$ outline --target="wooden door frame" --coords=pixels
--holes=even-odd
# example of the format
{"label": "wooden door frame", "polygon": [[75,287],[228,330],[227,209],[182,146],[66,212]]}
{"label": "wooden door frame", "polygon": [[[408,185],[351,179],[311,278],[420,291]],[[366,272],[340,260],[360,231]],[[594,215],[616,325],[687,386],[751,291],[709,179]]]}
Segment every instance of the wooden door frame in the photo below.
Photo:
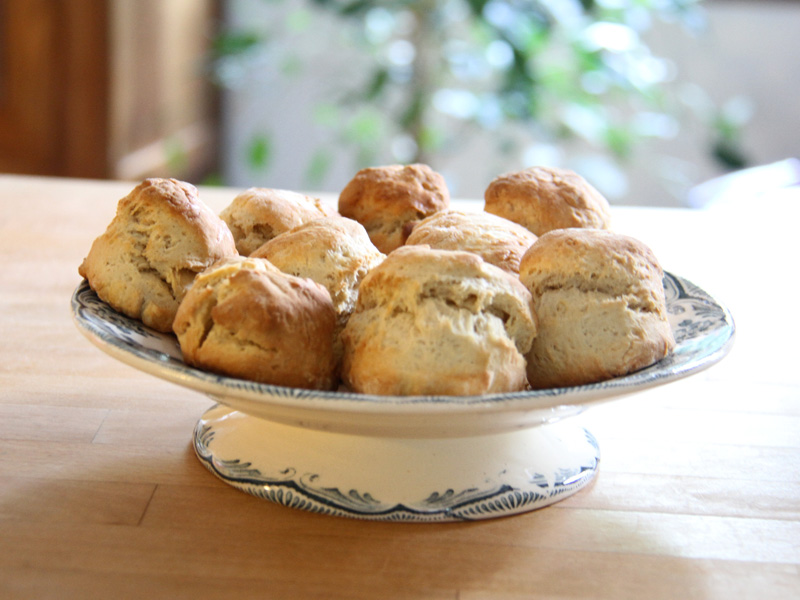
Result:
{"label": "wooden door frame", "polygon": [[108,4],[106,0],[82,0],[78,2],[55,2],[48,0],[4,0],[0,5],[0,171],[86,177],[105,177],[109,170],[107,151],[109,96]]}

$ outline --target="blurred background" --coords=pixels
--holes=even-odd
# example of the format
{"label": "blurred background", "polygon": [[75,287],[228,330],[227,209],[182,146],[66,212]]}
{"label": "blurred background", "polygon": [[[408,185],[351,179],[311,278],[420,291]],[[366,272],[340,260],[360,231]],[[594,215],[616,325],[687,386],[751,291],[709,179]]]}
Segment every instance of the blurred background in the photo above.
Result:
{"label": "blurred background", "polygon": [[267,187],[337,193],[361,166],[424,161],[444,175],[455,197],[479,198],[494,175],[536,164],[563,166],[583,174],[615,204],[685,206],[697,184],[735,170],[800,157],[800,61],[797,57],[800,6],[796,0],[205,0],[0,0],[0,173],[137,180],[147,176],[172,176],[200,184]]}

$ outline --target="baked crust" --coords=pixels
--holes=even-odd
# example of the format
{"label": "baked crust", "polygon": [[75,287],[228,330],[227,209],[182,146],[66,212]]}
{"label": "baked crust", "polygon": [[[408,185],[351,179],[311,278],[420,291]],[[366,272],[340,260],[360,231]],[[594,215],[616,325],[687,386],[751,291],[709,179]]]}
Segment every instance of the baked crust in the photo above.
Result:
{"label": "baked crust", "polygon": [[573,171],[548,167],[533,167],[528,169],[499,176],[490,183],[484,194],[486,211],[513,221],[525,227],[538,236],[555,229],[568,228],[586,228],[609,229],[611,220],[608,201],[582,177]]}
{"label": "baked crust", "polygon": [[653,252],[639,240],[609,231],[586,229],[561,229],[544,234],[524,255],[520,267],[520,279],[531,293],[539,322],[539,332],[527,356],[528,380],[534,389],[587,384],[623,375],[653,364],[667,355],[675,345],[665,306],[662,269]]}
{"label": "baked crust", "polygon": [[307,222],[270,240],[254,252],[252,256],[266,259],[282,271],[295,276],[308,278],[324,286],[330,294],[337,317],[337,327],[334,335],[336,355],[340,360],[342,352],[340,335],[355,306],[361,281],[370,270],[382,262],[385,257],[372,243],[363,226],[353,220],[338,215]]}
{"label": "baked crust", "polygon": [[460,250],[477,254],[487,262],[515,275],[519,273],[519,263],[522,256],[537,239],[536,235],[520,225],[498,216],[484,212],[464,212],[451,209],[447,209],[431,215],[416,225],[406,241],[406,245],[427,245],[432,248],[444,250]]}
{"label": "baked crust", "polygon": [[231,203],[220,214],[232,232],[238,252],[246,257],[269,240],[305,222],[326,216],[336,215],[336,211],[316,198],[287,190],[254,187],[246,190],[235,197]]}
{"label": "baked crust", "polygon": [[337,385],[336,364],[333,349],[335,315],[328,291],[317,283],[283,273],[264,259],[240,257],[219,262],[199,275],[180,306],[174,324],[185,362],[203,369],[245,379],[277,385],[313,389],[332,389]]}
{"label": "baked crust", "polygon": [[87,256],[79,267],[79,271],[99,297],[119,312],[142,321],[146,325],[161,332],[169,332],[179,304],[197,274],[219,259],[237,255],[232,236],[225,223],[199,199],[196,188],[190,184],[172,179],[152,179],[143,181],[118,203],[116,214],[106,231],[94,241]]}
{"label": "baked crust", "polygon": [[270,240],[254,252],[251,256],[267,259],[282,271],[300,277],[307,277],[326,287],[330,294],[337,313],[347,315],[354,309],[359,284],[368,271],[381,262],[386,257],[372,243],[363,226],[354,220],[339,216],[318,219],[307,222]]}
{"label": "baked crust", "polygon": [[436,212],[450,207],[450,196],[444,178],[425,164],[413,164],[408,166],[394,165],[361,169],[340,193],[338,204],[339,214],[355,220],[364,226],[375,246],[382,252],[386,254],[403,245],[414,224]]}
{"label": "baked crust", "polygon": [[469,395],[523,390],[527,386],[524,357],[536,332],[536,317],[531,307],[531,296],[517,278],[468,252],[435,250],[425,246],[406,246],[393,252],[362,280],[357,306],[343,333],[345,349],[342,372],[343,381],[354,391],[382,395]]}

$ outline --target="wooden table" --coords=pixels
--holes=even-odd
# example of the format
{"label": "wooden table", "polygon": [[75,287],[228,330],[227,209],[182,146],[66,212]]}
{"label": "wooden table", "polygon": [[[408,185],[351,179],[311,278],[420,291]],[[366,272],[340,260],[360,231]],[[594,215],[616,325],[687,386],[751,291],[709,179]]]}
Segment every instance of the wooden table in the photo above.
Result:
{"label": "wooden table", "polygon": [[[592,486],[551,507],[517,516],[481,522],[446,524],[393,524],[328,517],[282,507],[239,492],[211,476],[194,456],[189,442],[195,421],[213,403],[208,398],[136,371],[106,356],[82,337],[71,321],[69,298],[79,281],[77,266],[133,184],[0,176],[0,598],[349,598],[514,599],[536,597],[603,598],[800,598],[800,384],[796,223],[800,222],[800,192],[796,189],[754,203],[746,209],[690,210],[615,208],[615,229],[646,240],[669,270],[691,279],[728,305],[737,321],[737,340],[729,356],[713,368],[688,379],[593,408],[579,418],[598,438],[602,453],[600,473]],[[232,199],[234,190],[203,189],[200,197],[218,211]]]}

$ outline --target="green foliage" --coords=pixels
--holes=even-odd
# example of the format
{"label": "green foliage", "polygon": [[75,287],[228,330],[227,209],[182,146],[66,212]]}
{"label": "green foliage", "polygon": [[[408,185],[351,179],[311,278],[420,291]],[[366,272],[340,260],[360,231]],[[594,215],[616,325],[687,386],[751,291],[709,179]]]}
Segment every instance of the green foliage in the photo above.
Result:
{"label": "green foliage", "polygon": [[724,108],[717,112],[713,120],[713,126],[714,136],[712,140],[712,149],[713,155],[719,163],[730,169],[740,169],[748,166],[749,161],[742,147],[741,141],[742,119]]}
{"label": "green foliage", "polygon": [[251,137],[247,150],[247,163],[252,170],[257,171],[263,171],[268,169],[272,158],[272,142],[269,136],[262,134],[256,134]]}
{"label": "green foliage", "polygon": [[260,45],[267,42],[260,34],[254,31],[225,31],[216,36],[213,43],[213,51],[215,56],[219,57],[241,55],[256,48]]}
{"label": "green foliage", "polygon": [[[666,62],[653,54],[642,38],[654,19],[678,20],[690,28],[703,21],[698,0],[304,0],[274,0],[275,7],[291,2],[278,21],[222,34],[215,45],[219,57],[235,59],[257,50],[277,52],[279,48],[318,48],[320,58],[358,55],[357,71],[367,76],[333,82],[334,94],[322,99],[314,121],[335,131],[336,144],[352,147],[358,163],[367,163],[394,139],[412,140],[414,149],[404,160],[434,163],[435,153],[459,147],[465,133],[492,130],[501,152],[522,152],[521,145],[539,142],[554,144],[577,137],[618,160],[625,160],[643,139],[664,134],[654,127],[642,127],[643,116],[655,115],[654,122],[676,110],[678,103],[666,93],[673,76]],[[728,166],[745,160],[738,148],[738,133],[742,123],[717,119],[711,153]],[[273,150],[270,138],[256,135],[248,148],[248,162],[253,168],[268,169]],[[317,153],[308,169],[310,177],[321,178],[331,162],[329,153]],[[338,37],[320,41],[314,21],[336,20]],[[297,55],[280,58],[286,76],[299,72]]]}

